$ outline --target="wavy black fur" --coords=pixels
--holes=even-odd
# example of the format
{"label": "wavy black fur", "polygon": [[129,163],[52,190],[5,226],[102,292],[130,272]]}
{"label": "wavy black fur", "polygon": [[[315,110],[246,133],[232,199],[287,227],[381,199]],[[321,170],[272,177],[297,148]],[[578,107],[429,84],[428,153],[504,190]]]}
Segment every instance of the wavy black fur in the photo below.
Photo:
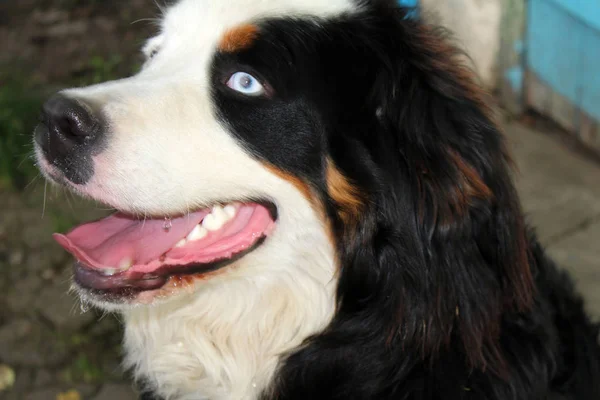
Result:
{"label": "wavy black fur", "polygon": [[[282,32],[296,33],[287,43],[288,49],[302,44],[307,53],[292,51],[297,62],[311,64],[305,56],[319,61],[312,72],[321,77],[327,90],[315,88],[314,104],[330,111],[323,123],[327,141],[324,151],[366,198],[364,210],[353,220],[339,219],[338,204],[329,198],[328,211],[334,226],[341,263],[337,312],[330,326],[282,361],[273,387],[264,394],[264,399],[397,399],[426,400],[484,399],[495,400],[600,399],[600,352],[597,327],[585,316],[581,299],[575,293],[567,276],[549,260],[533,235],[528,235],[511,176],[503,139],[486,108],[485,99],[443,35],[381,1],[362,15],[345,17],[317,29],[301,21],[283,20],[269,22],[264,29],[281,39]],[[328,198],[326,183],[311,175],[302,177],[316,182]]]}

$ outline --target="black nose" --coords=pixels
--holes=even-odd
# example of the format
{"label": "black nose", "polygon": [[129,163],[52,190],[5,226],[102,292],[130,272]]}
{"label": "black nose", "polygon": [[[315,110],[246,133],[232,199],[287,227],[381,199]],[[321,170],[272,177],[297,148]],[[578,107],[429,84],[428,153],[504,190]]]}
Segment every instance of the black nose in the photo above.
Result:
{"label": "black nose", "polygon": [[99,125],[97,120],[83,103],[69,98],[62,95],[55,95],[48,100],[43,106],[41,117],[41,123],[47,132],[39,132],[40,146],[52,156],[59,156],[67,154],[77,147],[84,145],[98,135]]}
{"label": "black nose", "polygon": [[44,154],[46,161],[64,174],[66,178],[78,184],[83,184],[90,178],[93,172],[93,166],[90,157],[97,148],[103,133],[103,125],[100,118],[91,111],[92,107],[80,101],[59,94],[52,97],[43,105],[40,122],[35,132],[35,141]]}

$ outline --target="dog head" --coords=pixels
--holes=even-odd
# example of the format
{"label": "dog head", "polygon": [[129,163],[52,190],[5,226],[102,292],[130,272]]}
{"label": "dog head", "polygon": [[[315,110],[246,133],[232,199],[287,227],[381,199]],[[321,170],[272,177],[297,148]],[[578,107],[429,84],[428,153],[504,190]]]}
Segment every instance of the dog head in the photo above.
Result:
{"label": "dog head", "polygon": [[[303,293],[336,310],[331,326],[350,324],[384,332],[389,343],[402,339],[429,354],[458,334],[465,343],[467,357],[477,364],[491,358],[486,339],[494,337],[502,310],[527,308],[531,301],[531,278],[519,205],[511,183],[505,147],[476,84],[444,37],[386,1],[331,0],[223,1],[182,0],[165,13],[160,34],[146,44],[147,61],[141,72],[131,78],[61,92],[45,105],[42,124],[36,130],[36,152],[42,171],[50,179],[120,210],[118,214],[56,237],[76,257],[75,280],[83,296],[106,308],[128,307],[188,296],[241,279],[261,283],[286,279],[312,289]],[[373,323],[359,325],[359,318]]]}

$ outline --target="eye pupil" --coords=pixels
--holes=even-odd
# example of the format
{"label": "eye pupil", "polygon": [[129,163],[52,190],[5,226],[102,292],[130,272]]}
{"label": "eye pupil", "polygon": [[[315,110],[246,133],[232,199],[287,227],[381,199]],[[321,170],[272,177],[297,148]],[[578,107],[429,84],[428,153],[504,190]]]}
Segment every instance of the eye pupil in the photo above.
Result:
{"label": "eye pupil", "polygon": [[243,88],[247,89],[251,87],[253,82],[251,77],[247,75],[246,75],[244,76],[243,76],[240,83]]}

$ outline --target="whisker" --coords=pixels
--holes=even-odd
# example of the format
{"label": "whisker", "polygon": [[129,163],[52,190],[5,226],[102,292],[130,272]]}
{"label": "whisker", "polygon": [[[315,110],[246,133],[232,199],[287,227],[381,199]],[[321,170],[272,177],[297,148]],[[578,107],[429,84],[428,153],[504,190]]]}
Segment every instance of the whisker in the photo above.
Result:
{"label": "whisker", "polygon": [[130,23],[133,25],[142,22],[149,22],[153,24],[158,24],[160,21],[160,19],[156,18],[141,18]]}
{"label": "whisker", "polygon": [[70,209],[70,210],[74,212],[74,210],[73,206],[69,197],[69,192],[66,188],[62,187],[61,193],[63,198],[64,198]]}
{"label": "whisker", "polygon": [[48,185],[48,181],[46,179],[44,187],[43,206],[42,213],[42,220],[45,216],[46,207],[47,189]]}
{"label": "whisker", "polygon": [[24,190],[25,190],[29,189],[32,184],[36,183],[41,176],[41,173],[39,173],[25,186]]}
{"label": "whisker", "polygon": [[22,157],[23,157],[19,164],[18,164],[17,168],[20,168],[23,164],[25,162],[32,159],[33,153],[32,151],[28,151],[28,152],[21,156]]}

